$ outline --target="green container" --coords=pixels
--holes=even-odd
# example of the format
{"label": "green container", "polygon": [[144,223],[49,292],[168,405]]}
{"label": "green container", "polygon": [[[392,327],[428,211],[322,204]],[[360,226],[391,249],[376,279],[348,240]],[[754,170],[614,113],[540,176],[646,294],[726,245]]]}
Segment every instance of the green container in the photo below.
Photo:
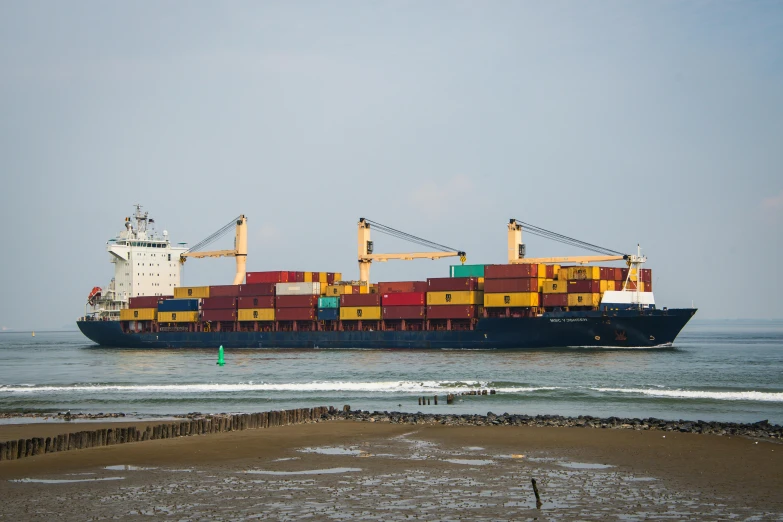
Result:
{"label": "green container", "polygon": [[450,277],[484,277],[485,265],[481,264],[477,264],[473,265],[450,265]]}
{"label": "green container", "polygon": [[318,302],[318,308],[320,309],[335,308],[339,308],[340,298],[338,297],[319,297]]}

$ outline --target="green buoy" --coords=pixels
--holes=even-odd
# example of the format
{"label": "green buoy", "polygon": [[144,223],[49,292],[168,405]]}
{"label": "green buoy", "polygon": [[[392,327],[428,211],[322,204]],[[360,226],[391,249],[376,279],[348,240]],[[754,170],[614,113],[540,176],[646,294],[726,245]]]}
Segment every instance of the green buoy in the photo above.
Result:
{"label": "green buoy", "polygon": [[222,345],[219,348],[218,358],[217,365],[221,366],[225,365],[224,354],[224,349]]}

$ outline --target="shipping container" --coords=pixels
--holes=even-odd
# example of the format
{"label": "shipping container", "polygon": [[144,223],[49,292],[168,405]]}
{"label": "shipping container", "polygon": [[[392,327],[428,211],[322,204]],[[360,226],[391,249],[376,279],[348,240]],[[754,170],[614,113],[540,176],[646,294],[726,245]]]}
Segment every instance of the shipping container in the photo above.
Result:
{"label": "shipping container", "polygon": [[567,281],[563,280],[562,281],[558,280],[559,281],[545,281],[543,287],[543,293],[548,294],[563,294],[567,293],[568,286]]}
{"label": "shipping container", "polygon": [[601,280],[600,283],[600,292],[602,293],[606,291],[614,291],[615,289],[615,283],[617,283],[613,280]]}
{"label": "shipping container", "polygon": [[572,293],[568,295],[568,307],[598,307],[600,303],[601,297],[600,293]]}
{"label": "shipping container", "polygon": [[477,290],[482,291],[484,291],[485,282],[485,278],[483,277],[478,277]]}
{"label": "shipping container", "polygon": [[491,279],[485,280],[484,287],[484,291],[488,293],[500,293],[523,292],[539,292],[539,280],[534,278],[514,278],[512,279]]}
{"label": "shipping container", "polygon": [[276,283],[276,296],[302,295],[320,295],[320,283],[311,283],[298,282],[294,283]]}
{"label": "shipping container", "polygon": [[399,320],[404,319],[408,320],[415,319],[424,319],[426,312],[426,306],[382,306],[382,318],[385,320]]}
{"label": "shipping container", "polygon": [[594,266],[573,266],[571,267],[567,267],[567,271],[566,280],[600,280],[600,267]]}
{"label": "shipping container", "polygon": [[404,281],[402,282],[379,282],[377,286],[379,290],[378,293],[384,294],[395,293],[427,292],[427,281]]}
{"label": "shipping container", "polygon": [[485,273],[485,264],[475,264],[471,265],[450,265],[450,277],[454,278],[477,277],[484,277]]}
{"label": "shipping container", "polygon": [[542,306],[547,307],[568,307],[568,294],[564,293],[545,293],[543,295]]}
{"label": "shipping container", "polygon": [[275,296],[271,295],[260,295],[256,296],[239,296],[237,304],[238,309],[258,309],[275,308]]}
{"label": "shipping container", "polygon": [[304,277],[303,282],[309,283],[312,282],[320,282],[317,278],[317,272],[316,275],[316,279],[313,279],[313,272],[306,272],[308,271],[304,272]]}
{"label": "shipping container", "polygon": [[199,311],[167,311],[165,312],[158,310],[158,323],[170,323],[174,322],[181,323],[194,323],[199,321]]}
{"label": "shipping container", "polygon": [[647,283],[651,282],[652,278],[652,273],[651,269],[646,269],[642,268],[641,270],[640,268],[640,277],[641,281]]}
{"label": "shipping container", "polygon": [[124,309],[120,310],[120,321],[151,321],[157,319],[157,308],[136,308],[132,309]]}
{"label": "shipping container", "polygon": [[623,268],[621,270],[621,281],[625,281],[628,277],[630,271],[630,280],[632,281],[636,281],[637,279],[637,274],[635,269]]}
{"label": "shipping container", "polygon": [[277,308],[275,313],[276,321],[312,321],[316,320],[316,308]]}
{"label": "shipping container", "polygon": [[238,312],[237,317],[239,321],[275,321],[275,308],[255,308],[253,309],[239,309]]}
{"label": "shipping container", "polygon": [[275,293],[275,287],[276,283],[261,283],[238,285],[239,289],[239,296],[273,296]]}
{"label": "shipping container", "polygon": [[221,309],[229,309],[237,307],[237,297],[211,297],[203,299],[201,305],[202,310]]}
{"label": "shipping container", "polygon": [[625,288],[629,290],[636,290],[638,285],[640,292],[651,291],[651,284],[642,282],[629,281],[627,282],[620,282],[620,289]]}
{"label": "shipping container", "polygon": [[614,268],[612,267],[599,267],[600,276],[600,280],[614,280]]}
{"label": "shipping container", "polygon": [[289,272],[289,282],[304,283],[305,273],[306,272]]}
{"label": "shipping container", "polygon": [[311,295],[277,295],[275,302],[275,307],[279,309],[284,308],[306,308],[304,307],[317,308],[319,296]]}
{"label": "shipping container", "polygon": [[426,292],[401,292],[399,293],[395,293],[379,294],[383,297],[381,302],[383,306],[422,306],[426,304]]}
{"label": "shipping container", "polygon": [[426,311],[427,319],[470,319],[478,317],[478,311],[481,306],[473,305],[449,305],[445,306],[428,306]]}
{"label": "shipping container", "polygon": [[339,320],[339,308],[334,307],[330,308],[318,308],[317,315],[317,319],[320,321],[334,321]]}
{"label": "shipping container", "polygon": [[197,311],[199,310],[199,299],[175,299],[162,300],[158,305],[158,311],[163,312]]}
{"label": "shipping container", "polygon": [[134,297],[129,297],[129,308],[156,308],[160,302],[164,300],[173,298],[173,296],[138,296]]}
{"label": "shipping container", "polygon": [[568,293],[600,293],[600,282],[597,280],[569,280],[567,283]]}
{"label": "shipping container", "polygon": [[[544,272],[545,279],[553,280],[559,275],[560,265],[545,265],[546,267],[545,274]],[[540,270],[538,275],[540,279],[541,275]]]}
{"label": "shipping container", "polygon": [[456,291],[473,291],[477,290],[478,282],[478,277],[468,277],[458,278],[431,278],[427,279],[427,292]]}
{"label": "shipping container", "polygon": [[497,307],[535,307],[539,306],[539,292],[526,292],[522,293],[484,293],[484,308]]}
{"label": "shipping container", "polygon": [[370,307],[340,307],[340,319],[345,321],[346,320],[381,320],[381,306],[372,306]]}
{"label": "shipping container", "polygon": [[210,286],[209,298],[220,297],[238,297],[240,294],[240,285],[221,285],[219,286]]}
{"label": "shipping container", "polygon": [[319,297],[318,302],[318,309],[333,308],[339,308],[340,302],[339,297],[335,296],[328,296],[324,297]]}
{"label": "shipping container", "polygon": [[201,317],[202,321],[217,322],[232,322],[237,320],[237,311],[234,309],[211,309],[209,310],[202,310]]}
{"label": "shipping container", "polygon": [[[324,295],[331,296],[366,294],[370,293],[371,288],[365,285],[328,285]],[[377,287],[373,287],[372,293],[377,293]]]}
{"label": "shipping container", "polygon": [[289,282],[289,271],[266,271],[264,272],[246,272],[246,284],[269,283]]}
{"label": "shipping container", "polygon": [[340,296],[340,306],[359,307],[364,307],[381,306],[381,294],[348,294]]}
{"label": "shipping container", "polygon": [[484,274],[485,280],[494,279],[523,278],[536,278],[538,275],[538,264],[507,264],[505,265],[486,265]]}
{"label": "shipping container", "polygon": [[209,292],[210,286],[202,286],[200,287],[178,287],[174,288],[174,297],[179,299],[184,298],[206,298],[210,296]]}
{"label": "shipping container", "polygon": [[427,292],[427,305],[477,305],[483,303],[483,293],[476,291],[452,291],[448,292],[445,291],[441,292]]}

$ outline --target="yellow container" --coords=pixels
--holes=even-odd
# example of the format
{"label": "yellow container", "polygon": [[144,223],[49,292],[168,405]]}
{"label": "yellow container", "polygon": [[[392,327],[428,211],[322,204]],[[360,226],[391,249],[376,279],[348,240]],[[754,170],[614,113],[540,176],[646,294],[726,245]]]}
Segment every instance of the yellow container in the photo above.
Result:
{"label": "yellow container", "polygon": [[[310,283],[314,282],[313,278],[313,272],[304,272],[304,282]],[[315,281],[316,282],[318,282],[317,278]]]}
{"label": "yellow container", "polygon": [[201,287],[178,287],[174,288],[174,298],[209,298],[209,286],[203,286]]}
{"label": "yellow container", "polygon": [[328,283],[327,277],[327,273],[325,272],[318,272],[318,281],[323,285],[321,286],[326,286]]}
{"label": "yellow container", "polygon": [[618,285],[619,287],[619,282],[613,281],[606,281],[607,285],[606,291],[615,291],[617,287]]}
{"label": "yellow container", "polygon": [[535,307],[539,306],[539,294],[536,292],[519,292],[515,293],[484,293],[484,308],[497,307]]}
{"label": "yellow container", "polygon": [[576,266],[567,268],[567,280],[600,280],[600,267],[594,266]]}
{"label": "yellow container", "polygon": [[567,281],[563,280],[551,281],[548,280],[544,282],[543,293],[552,294],[558,294],[567,293]]}
{"label": "yellow container", "polygon": [[599,306],[601,298],[601,293],[575,293],[573,294],[568,294],[568,307],[595,307]]}
{"label": "yellow container", "polygon": [[608,281],[604,280],[600,280],[599,285],[599,289],[601,293],[605,292],[608,288]]}
{"label": "yellow container", "polygon": [[275,321],[275,309],[271,308],[264,308],[262,309],[238,309],[238,321]]}
{"label": "yellow container", "polygon": [[199,312],[195,311],[181,311],[177,312],[158,312],[158,323],[168,323],[172,322],[189,323],[198,322],[199,318]]}
{"label": "yellow container", "polygon": [[483,300],[483,292],[477,291],[442,291],[438,292],[427,292],[427,305],[473,305],[482,304]]}
{"label": "yellow container", "polygon": [[334,273],[334,280],[335,282],[342,281],[342,273]]}
{"label": "yellow container", "polygon": [[139,308],[137,309],[124,309],[120,310],[120,321],[133,321],[156,320],[157,316],[157,308]]}
{"label": "yellow container", "polygon": [[328,285],[326,288],[326,293],[323,295],[330,296],[339,296],[345,293],[345,285]]}
{"label": "yellow container", "polygon": [[557,279],[560,281],[566,281],[568,278],[568,267],[563,267],[559,269],[558,269],[557,273],[558,275]]}
{"label": "yellow container", "polygon": [[484,289],[484,284],[485,278],[483,277],[478,277],[478,281],[477,288],[479,291],[483,291]]}
{"label": "yellow container", "polygon": [[380,320],[382,307],[379,306],[375,307],[340,307],[340,320]]}
{"label": "yellow container", "polygon": [[547,277],[539,277],[537,278],[538,290],[539,292],[543,292],[545,283],[548,281],[553,281],[550,279],[545,278]]}

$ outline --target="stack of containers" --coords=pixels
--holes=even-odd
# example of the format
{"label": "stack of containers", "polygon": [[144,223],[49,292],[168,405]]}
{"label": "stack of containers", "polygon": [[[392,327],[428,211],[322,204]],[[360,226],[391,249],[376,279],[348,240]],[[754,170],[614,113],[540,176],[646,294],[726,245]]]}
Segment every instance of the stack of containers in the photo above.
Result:
{"label": "stack of containers", "polygon": [[539,306],[539,286],[543,287],[547,278],[539,279],[539,264],[509,264],[507,265],[489,265],[485,266],[484,304],[485,308],[530,308]]}
{"label": "stack of containers", "polygon": [[237,319],[237,304],[239,293],[239,285],[209,286],[209,297],[203,298],[201,303],[202,317],[202,321],[211,322],[235,322]]}
{"label": "stack of containers", "polygon": [[320,282],[314,282],[306,283],[304,282],[291,282],[287,283],[278,283],[274,286],[276,295],[275,300],[275,316],[277,321],[315,321],[318,302],[320,294]]}
{"label": "stack of containers", "polygon": [[157,308],[159,303],[164,300],[171,299],[173,296],[139,296],[129,298],[129,308],[120,310],[120,321],[144,321],[148,320],[152,321],[157,320]]}
{"label": "stack of containers", "polygon": [[339,310],[340,300],[339,296],[322,296],[318,298],[318,306],[317,317],[318,321],[335,321],[340,319],[340,314]]}
{"label": "stack of containers", "polygon": [[310,272],[288,271],[268,271],[264,272],[246,272],[246,284],[269,283],[293,283],[297,282],[316,283],[320,283],[321,291],[325,293],[327,286],[341,280],[343,274],[328,272]]}
{"label": "stack of containers", "polygon": [[484,291],[485,271],[485,265],[481,264],[481,265],[476,264],[474,265],[450,265],[450,277],[454,278],[467,277],[478,277],[478,290]]}
{"label": "stack of containers", "polygon": [[360,293],[356,294],[344,294],[340,296],[340,302],[339,313],[341,321],[377,321],[381,319],[381,294],[375,293]]}
{"label": "stack of containers", "polygon": [[[627,289],[632,290],[636,290],[638,285],[639,292],[652,292],[652,276],[651,269],[640,269],[638,276],[633,269],[626,268],[622,268],[620,282],[621,287],[618,290],[622,289],[622,285],[627,285]],[[632,273],[630,279],[626,284],[626,281],[629,271]]]}
{"label": "stack of containers", "polygon": [[406,282],[382,282],[377,284],[380,291],[382,309],[381,316],[384,321],[407,320],[424,320],[426,313],[426,301],[427,281],[410,281]]}
{"label": "stack of containers", "polygon": [[351,284],[329,284],[326,288],[323,295],[333,297],[337,297],[348,294],[359,294],[378,293],[378,289],[377,285]]}
{"label": "stack of containers", "polygon": [[481,306],[484,301],[484,293],[480,291],[478,277],[450,277],[448,278],[428,278],[427,283],[427,319],[472,319],[478,317]]}
{"label": "stack of containers", "polygon": [[269,282],[262,282],[260,283],[238,285],[237,315],[240,322],[253,321],[275,321],[275,283]]}
{"label": "stack of containers", "polygon": [[[161,301],[158,305],[158,309],[157,319],[159,323],[194,323],[199,321],[199,303],[200,299],[195,298],[175,298]],[[175,297],[177,289],[175,289]]]}

